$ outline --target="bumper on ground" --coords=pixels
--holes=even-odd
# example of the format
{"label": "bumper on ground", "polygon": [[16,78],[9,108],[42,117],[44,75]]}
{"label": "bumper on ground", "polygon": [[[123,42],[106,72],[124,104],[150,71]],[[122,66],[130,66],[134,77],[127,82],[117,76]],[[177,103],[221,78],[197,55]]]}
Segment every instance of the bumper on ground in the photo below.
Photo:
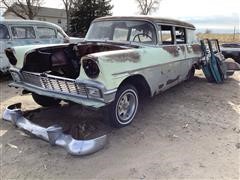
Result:
{"label": "bumper on ground", "polygon": [[71,135],[63,134],[62,129],[63,128],[57,125],[54,125],[47,128],[42,127],[31,122],[23,116],[23,114],[21,110],[21,103],[18,103],[7,107],[3,114],[3,119],[9,122],[10,122],[19,128],[27,132],[48,142],[52,145],[57,145],[62,147],[66,149],[69,154],[74,155],[86,155],[91,154],[98,151],[104,147],[107,141],[107,135],[104,135],[100,137],[94,139],[86,140],[78,140],[74,139]]}

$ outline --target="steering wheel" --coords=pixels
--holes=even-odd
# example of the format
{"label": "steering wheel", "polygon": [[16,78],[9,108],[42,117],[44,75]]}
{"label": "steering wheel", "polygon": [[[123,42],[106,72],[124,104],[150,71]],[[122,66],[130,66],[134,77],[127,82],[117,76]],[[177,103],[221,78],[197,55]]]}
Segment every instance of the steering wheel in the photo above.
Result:
{"label": "steering wheel", "polygon": [[133,43],[137,37],[138,38],[138,42],[141,42],[140,36],[144,36],[148,37],[152,42],[152,37],[147,34],[142,33],[135,35],[133,39]]}

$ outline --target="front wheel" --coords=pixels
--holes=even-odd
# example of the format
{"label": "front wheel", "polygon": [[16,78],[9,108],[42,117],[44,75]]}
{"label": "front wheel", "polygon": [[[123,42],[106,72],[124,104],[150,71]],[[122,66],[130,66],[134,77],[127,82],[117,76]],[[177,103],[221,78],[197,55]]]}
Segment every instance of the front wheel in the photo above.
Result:
{"label": "front wheel", "polygon": [[136,114],[138,109],[139,101],[138,93],[135,87],[131,85],[127,84],[122,86],[121,86],[117,92],[115,99],[115,101],[110,104],[105,110],[105,117],[106,119],[113,127],[120,128],[128,125],[131,124]]}
{"label": "front wheel", "polygon": [[35,102],[40,105],[44,107],[48,107],[57,105],[59,104],[61,100],[50,97],[40,95],[33,93],[32,92],[32,97]]}

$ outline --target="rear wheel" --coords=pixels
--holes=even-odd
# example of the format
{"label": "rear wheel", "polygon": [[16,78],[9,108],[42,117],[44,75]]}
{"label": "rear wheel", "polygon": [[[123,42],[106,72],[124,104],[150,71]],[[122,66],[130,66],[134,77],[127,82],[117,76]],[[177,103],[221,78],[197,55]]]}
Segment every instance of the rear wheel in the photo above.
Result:
{"label": "rear wheel", "polygon": [[40,95],[33,93],[32,92],[32,96],[35,102],[40,105],[44,107],[46,107],[55,106],[59,104],[61,100],[45,96]]}
{"label": "rear wheel", "polygon": [[189,81],[193,79],[195,74],[195,67],[192,67],[187,76],[187,81]]}
{"label": "rear wheel", "polygon": [[138,93],[135,87],[129,84],[127,84],[122,86],[121,86],[119,90],[117,92],[115,99],[115,101],[110,104],[105,110],[105,117],[108,123],[109,123],[114,127],[120,128],[128,125],[131,124],[136,114],[138,109],[139,101]]}

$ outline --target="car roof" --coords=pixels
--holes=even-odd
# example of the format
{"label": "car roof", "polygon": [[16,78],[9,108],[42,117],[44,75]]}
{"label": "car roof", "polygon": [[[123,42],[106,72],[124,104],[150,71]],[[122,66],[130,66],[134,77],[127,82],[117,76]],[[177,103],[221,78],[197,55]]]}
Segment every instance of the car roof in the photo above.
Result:
{"label": "car roof", "polygon": [[107,20],[140,20],[149,21],[153,23],[157,23],[167,25],[172,25],[184,27],[195,30],[196,29],[195,26],[187,22],[174,19],[168,18],[159,17],[147,16],[142,16],[138,15],[140,16],[111,16],[101,17],[94,20],[93,22]]}
{"label": "car roof", "polygon": [[1,24],[8,24],[6,25],[18,24],[25,25],[23,24],[33,25],[37,24],[40,25],[45,25],[52,26],[56,28],[61,29],[61,27],[53,23],[43,21],[33,20],[13,19],[3,19],[5,20],[1,20],[0,23]]}

